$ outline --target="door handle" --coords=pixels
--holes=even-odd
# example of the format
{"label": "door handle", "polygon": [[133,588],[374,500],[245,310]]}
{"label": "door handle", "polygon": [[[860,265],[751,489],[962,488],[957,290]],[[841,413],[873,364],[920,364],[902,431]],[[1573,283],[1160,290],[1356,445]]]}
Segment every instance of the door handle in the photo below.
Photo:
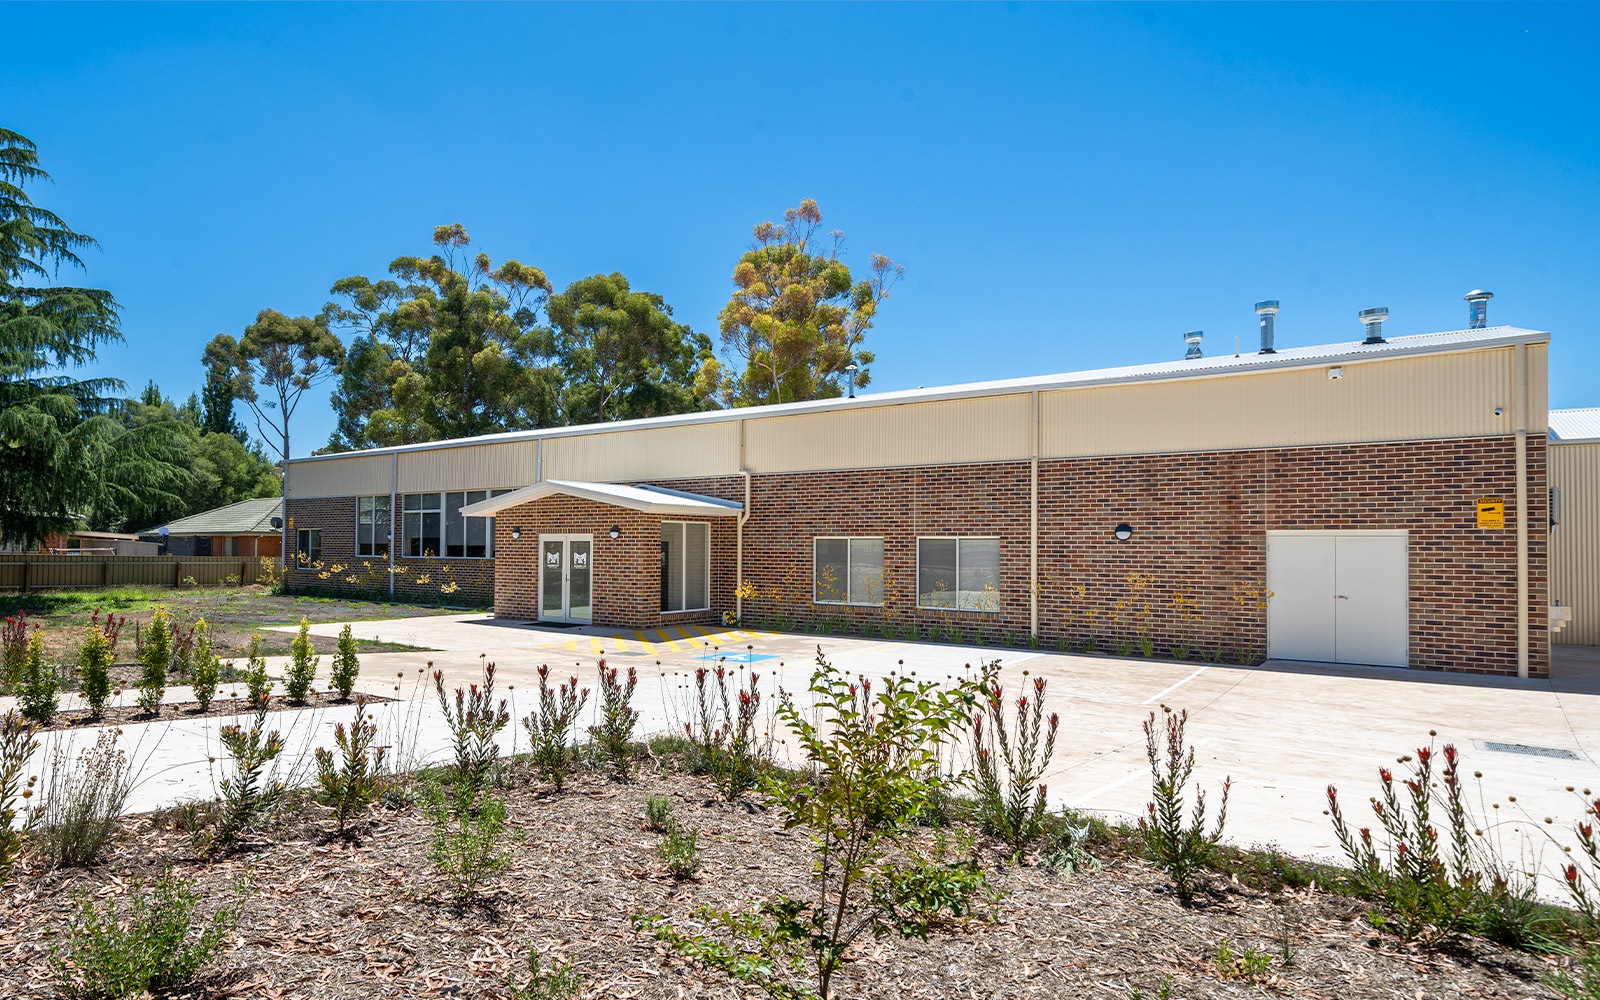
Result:
{"label": "door handle", "polygon": [[1349,600],[1349,597],[1345,595],[1336,595],[1336,599],[1345,601]]}

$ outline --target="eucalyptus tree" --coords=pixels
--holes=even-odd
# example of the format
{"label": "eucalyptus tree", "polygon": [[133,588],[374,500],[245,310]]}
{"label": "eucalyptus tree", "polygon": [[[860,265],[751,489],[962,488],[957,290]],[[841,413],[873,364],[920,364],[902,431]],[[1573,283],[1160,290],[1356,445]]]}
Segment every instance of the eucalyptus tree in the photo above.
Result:
{"label": "eucalyptus tree", "polygon": [[306,392],[337,375],[345,358],[345,348],[321,317],[293,317],[265,308],[239,339],[220,333],[206,346],[203,357],[209,378],[227,379],[236,397],[254,413],[258,433],[281,460],[290,457],[290,431],[292,418]]}

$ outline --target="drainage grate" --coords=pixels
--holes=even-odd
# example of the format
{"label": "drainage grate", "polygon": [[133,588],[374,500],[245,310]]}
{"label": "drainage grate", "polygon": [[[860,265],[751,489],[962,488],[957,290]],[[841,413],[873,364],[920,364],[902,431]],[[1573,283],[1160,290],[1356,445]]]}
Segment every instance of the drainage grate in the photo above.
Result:
{"label": "drainage grate", "polygon": [[1518,754],[1565,760],[1584,760],[1582,753],[1570,749],[1491,741],[1475,740],[1474,744],[1479,750]]}

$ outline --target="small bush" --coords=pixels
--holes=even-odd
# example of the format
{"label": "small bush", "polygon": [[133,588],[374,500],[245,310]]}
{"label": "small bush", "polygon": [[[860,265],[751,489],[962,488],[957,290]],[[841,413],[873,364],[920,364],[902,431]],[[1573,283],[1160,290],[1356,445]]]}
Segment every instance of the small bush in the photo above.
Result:
{"label": "small bush", "polygon": [[0,625],[0,693],[10,692],[20,681],[27,655],[29,629],[25,612],[20,612],[15,617],[6,617]]}
{"label": "small bush", "polygon": [[65,997],[98,1000],[164,992],[190,983],[221,949],[238,921],[240,907],[237,902],[218,908],[207,921],[196,919],[198,893],[168,873],[145,892],[135,890],[124,912],[113,899],[102,910],[84,895],[77,916],[67,931],[65,941],[51,952],[58,992]]}
{"label": "small bush", "polygon": [[468,801],[489,785],[500,751],[494,739],[511,720],[505,699],[494,705],[495,664],[491,662],[483,666],[482,683],[471,685],[469,690],[455,688],[453,704],[446,694],[442,671],[436,669],[433,675],[436,693],[452,736],[457,784],[465,786]]}
{"label": "small bush", "polygon": [[[1205,830],[1205,792],[1197,790],[1191,822],[1185,824],[1185,790],[1194,769],[1194,749],[1185,745],[1186,710],[1175,714],[1164,705],[1165,724],[1158,727],[1154,711],[1143,724],[1152,779],[1152,800],[1147,806],[1147,815],[1139,820],[1139,829],[1147,852],[1171,877],[1180,899],[1187,901],[1193,898],[1200,871],[1209,865],[1223,831],[1231,779],[1225,779],[1214,828]],[[1165,734],[1165,752],[1159,744],[1158,732]]]}
{"label": "small bush", "polygon": [[574,760],[573,731],[579,713],[587,700],[590,691],[586,688],[579,691],[576,676],[552,688],[548,682],[548,665],[538,667],[539,689],[539,710],[525,717],[522,723],[529,735],[531,745],[530,758],[539,775],[554,785],[557,791],[562,790]]}
{"label": "small bush", "polygon": [[973,715],[971,741],[973,764],[973,784],[985,828],[1005,841],[1014,859],[1020,860],[1025,852],[1047,829],[1046,786],[1040,781],[1052,758],[1060,717],[1053,712],[1046,721],[1043,710],[1046,682],[1043,677],[1033,678],[1031,699],[1027,692],[1016,700],[1015,732],[1007,731],[1003,692],[998,680],[1000,660],[985,664],[979,711]]}
{"label": "small bush", "polygon": [[220,681],[221,669],[220,660],[214,650],[207,622],[202,618],[195,627],[195,645],[191,680],[193,696],[202,711],[208,710],[213,699]]}
{"label": "small bush", "polygon": [[674,826],[674,819],[673,804],[670,797],[663,795],[651,795],[646,798],[645,805],[645,815],[646,825],[649,830],[659,833],[665,833]]}
{"label": "small bush", "polygon": [[658,855],[668,874],[676,880],[687,880],[694,876],[700,865],[697,848],[698,832],[673,823],[658,844]]}
{"label": "small bush", "polygon": [[1236,979],[1255,980],[1266,974],[1273,960],[1271,955],[1257,949],[1252,945],[1247,945],[1242,949],[1236,951],[1230,940],[1225,938],[1219,942],[1214,962],[1218,975],[1226,979]]}
{"label": "small bush", "polygon": [[1568,1000],[1600,1000],[1600,940],[1592,940],[1577,953],[1569,967],[1556,970],[1547,979],[1548,985]]}
{"label": "small bush", "polygon": [[[695,748],[695,759],[691,761],[691,771],[707,773],[726,801],[732,802],[754,787],[770,755],[770,748],[759,745],[755,728],[761,700],[758,673],[751,672],[730,691],[731,672],[720,662],[715,668],[699,667],[695,673],[695,709],[699,720],[698,733],[693,723],[685,723],[685,732]],[[715,681],[715,690],[707,683],[712,677]]]}
{"label": "small bush", "polygon": [[191,675],[198,624],[185,628],[173,623],[170,631],[171,647],[170,669],[177,672],[180,678],[187,678]]}
{"label": "small bush", "polygon": [[281,802],[285,793],[284,785],[270,776],[271,765],[283,751],[286,744],[280,731],[265,732],[265,710],[260,710],[254,717],[249,730],[237,725],[224,726],[219,733],[219,740],[229,756],[232,773],[220,782],[221,812],[206,848],[207,854],[231,847],[245,835],[265,822]]}
{"label": "small bush", "polygon": [[0,718],[0,884],[4,884],[20,854],[23,835],[31,824],[33,812],[24,810],[28,799],[32,797],[37,778],[30,778],[24,784],[22,776],[31,755],[39,745],[34,735],[34,727],[14,710],[7,710]]}
{"label": "small bush", "polygon": [[581,994],[583,978],[570,961],[556,961],[546,968],[536,951],[530,951],[527,977],[520,985],[512,977],[507,983],[511,1000],[576,1000]]}
{"label": "small bush", "polygon": [[623,781],[631,780],[633,745],[633,731],[639,717],[639,712],[631,708],[631,700],[637,684],[637,670],[630,665],[625,684],[618,681],[619,671],[614,667],[608,668],[603,658],[598,665],[601,687],[601,719],[589,731],[598,752],[615,779]]}
{"label": "small bush", "polygon": [[506,810],[502,801],[486,792],[474,796],[466,781],[459,781],[447,788],[432,783],[426,791],[425,810],[432,826],[432,838],[428,856],[442,877],[452,898],[460,902],[475,897],[484,879],[508,867],[509,861],[504,851]]}
{"label": "small bush", "polygon": [[172,660],[172,641],[170,617],[165,607],[158,605],[153,612],[147,627],[143,631],[139,651],[139,657],[142,668],[139,684],[138,706],[146,713],[153,715],[159,713]]}
{"label": "small bush", "polygon": [[117,642],[126,619],[107,615],[103,621],[97,608],[83,629],[78,661],[81,694],[87,702],[90,718],[101,718],[112,690],[110,674],[114,659]]}
{"label": "small bush", "polygon": [[18,689],[18,705],[25,718],[40,725],[48,725],[59,707],[59,675],[55,665],[45,663],[42,634],[36,629],[29,641],[21,679]]}
{"label": "small bush", "polygon": [[258,712],[263,711],[267,708],[274,682],[268,674],[264,656],[261,651],[261,637],[257,634],[252,634],[248,649],[248,658],[244,678],[247,688],[247,702],[251,709]]}
{"label": "small bush", "polygon": [[338,758],[326,748],[317,748],[315,755],[321,802],[335,810],[336,829],[342,835],[352,817],[369,806],[377,798],[386,749],[372,746],[377,735],[376,725],[365,718],[366,700],[362,697],[357,699],[355,716],[348,731],[343,723],[336,724],[334,738],[339,751]]}
{"label": "small bush", "polygon": [[331,685],[341,701],[348,701],[351,697],[360,669],[356,640],[354,639],[351,625],[346,624],[342,630],[338,639],[338,645],[331,667]]}
{"label": "small bush", "polygon": [[320,658],[313,655],[314,649],[310,635],[310,624],[308,618],[302,617],[297,634],[291,645],[291,657],[285,675],[285,689],[289,700],[297,705],[304,703],[313,683]]}
{"label": "small bush", "polygon": [[56,747],[31,843],[32,849],[52,867],[80,867],[92,865],[115,834],[118,820],[134,785],[126,753],[118,745],[120,730],[102,730],[93,745],[84,748],[75,763],[64,749]]}

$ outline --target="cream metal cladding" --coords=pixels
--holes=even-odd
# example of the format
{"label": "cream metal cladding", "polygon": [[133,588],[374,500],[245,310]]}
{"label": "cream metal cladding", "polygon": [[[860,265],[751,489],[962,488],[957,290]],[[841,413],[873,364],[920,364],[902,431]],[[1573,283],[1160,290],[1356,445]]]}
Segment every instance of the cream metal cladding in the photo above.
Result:
{"label": "cream metal cladding", "polygon": [[[642,429],[621,429],[591,434],[549,437],[544,441],[543,478],[592,482],[624,482],[734,475],[739,473],[739,420]],[[517,485],[533,483],[532,477]]]}
{"label": "cream metal cladding", "polygon": [[767,473],[1026,460],[1030,459],[1030,394],[1020,393],[808,413],[755,419],[746,422],[746,457],[752,473]]}
{"label": "cream metal cladding", "polygon": [[394,456],[390,454],[358,455],[315,461],[295,461],[288,464],[288,496],[293,499],[389,494],[393,480]]}
{"label": "cream metal cladding", "polygon": [[[1334,362],[1312,368],[1051,391],[1041,393],[1041,457],[1145,454],[1504,435],[1514,434],[1513,395],[1514,348],[1501,348],[1367,362]],[[1543,434],[1546,428],[1545,345],[1528,347],[1529,433]],[[1343,367],[1340,378],[1329,378],[1328,367]]]}
{"label": "cream metal cladding", "polygon": [[538,445],[535,440],[436,448],[399,452],[399,493],[409,493],[442,490],[470,490],[520,487],[534,483],[537,477]]}
{"label": "cream metal cladding", "polygon": [[1551,529],[1549,557],[1551,601],[1572,607],[1572,620],[1551,638],[1556,643],[1578,645],[1600,645],[1600,443],[1551,443],[1548,452],[1550,486],[1559,488],[1559,523]]}

